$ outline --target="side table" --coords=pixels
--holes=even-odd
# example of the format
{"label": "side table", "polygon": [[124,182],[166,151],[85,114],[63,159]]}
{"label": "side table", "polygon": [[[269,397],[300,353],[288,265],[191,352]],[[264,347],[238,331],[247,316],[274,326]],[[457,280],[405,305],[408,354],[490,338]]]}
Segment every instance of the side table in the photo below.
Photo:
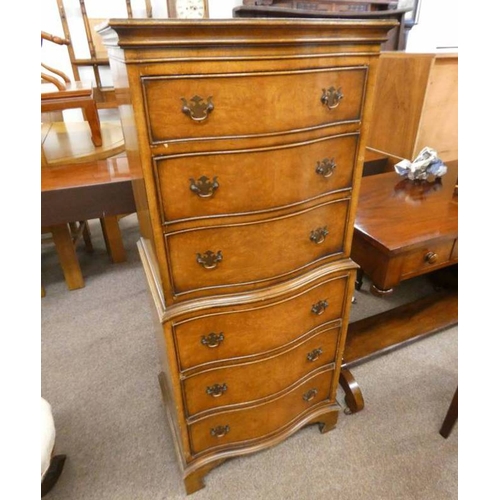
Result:
{"label": "side table", "polygon": [[75,221],[85,221],[99,218],[100,220],[106,247],[113,263],[125,262],[126,258],[117,216],[137,212],[133,192],[134,175],[130,170],[127,157],[116,157],[105,160],[90,161],[55,167],[42,167],[41,172],[41,228],[48,228],[53,235],[56,231],[58,252],[66,282],[70,290],[84,287],[84,281],[74,247],[68,224]]}
{"label": "side table", "polygon": [[[458,161],[446,162],[449,172],[439,180],[413,182],[392,172],[362,178],[353,239],[352,258],[360,266],[356,288],[361,290],[364,274],[372,280],[371,293],[382,296],[392,293],[401,281],[432,272],[445,267],[458,264]],[[458,294],[456,288],[442,290],[413,302],[379,314],[349,324],[340,382],[346,394],[346,404],[352,413],[359,411],[365,406],[362,393],[350,369],[358,364],[416,339],[442,330],[458,322]]]}

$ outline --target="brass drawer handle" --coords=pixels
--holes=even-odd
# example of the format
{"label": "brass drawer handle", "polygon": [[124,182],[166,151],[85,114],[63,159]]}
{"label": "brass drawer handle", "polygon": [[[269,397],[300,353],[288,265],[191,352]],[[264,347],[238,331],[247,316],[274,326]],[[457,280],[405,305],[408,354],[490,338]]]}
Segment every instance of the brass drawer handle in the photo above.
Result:
{"label": "brass drawer handle", "polygon": [[329,233],[326,226],[311,231],[309,239],[316,244],[320,244],[324,242],[326,237]]}
{"label": "brass drawer handle", "polygon": [[438,259],[438,255],[437,254],[432,252],[428,252],[425,256],[425,262],[432,264],[436,263]]}
{"label": "brass drawer handle", "polygon": [[319,316],[319,315],[323,314],[328,306],[328,304],[327,300],[322,300],[312,306],[311,311],[315,314]]}
{"label": "brass drawer handle", "polygon": [[335,168],[336,168],[336,164],[333,158],[331,160],[326,158],[321,161],[318,161],[317,164],[315,171],[317,174],[322,176],[326,178],[330,177],[333,173]]}
{"label": "brass drawer handle", "polygon": [[229,432],[230,428],[228,425],[224,425],[226,426],[218,426],[210,430],[210,434],[214,437],[220,438],[223,437]]}
{"label": "brass drawer handle", "polygon": [[206,392],[209,395],[215,398],[222,396],[227,390],[227,386],[224,382],[222,385],[216,384],[210,387],[207,387]]}
{"label": "brass drawer handle", "polygon": [[215,348],[219,346],[223,341],[224,340],[224,336],[222,332],[218,334],[214,333],[211,333],[207,336],[202,336],[201,341],[201,343],[209,348]]}
{"label": "brass drawer handle", "polygon": [[307,360],[311,362],[313,362],[317,360],[323,352],[322,348],[320,347],[321,348],[317,348],[307,354]]}
{"label": "brass drawer handle", "polygon": [[315,389],[311,389],[304,394],[303,396],[303,400],[307,402],[309,402],[313,400],[317,395],[318,394],[318,390],[314,388]]}
{"label": "brass drawer handle", "polygon": [[190,178],[190,190],[201,198],[207,198],[212,197],[219,186],[217,181],[217,177],[214,177],[212,181],[206,176],[202,176],[197,180]]}
{"label": "brass drawer handle", "polygon": [[212,100],[212,96],[208,97],[205,103],[202,97],[196,95],[191,98],[189,102],[183,97],[181,99],[183,103],[182,112],[193,120],[197,122],[203,121],[207,119],[209,114],[213,111],[214,107]]}
{"label": "brass drawer handle", "polygon": [[222,255],[221,251],[216,252],[208,251],[203,254],[197,253],[197,261],[200,265],[206,269],[213,269],[217,267],[218,263],[222,261]]}
{"label": "brass drawer handle", "polygon": [[336,90],[333,86],[327,89],[323,89],[323,93],[321,98],[321,102],[330,110],[336,108],[340,103],[344,96],[340,87]]}

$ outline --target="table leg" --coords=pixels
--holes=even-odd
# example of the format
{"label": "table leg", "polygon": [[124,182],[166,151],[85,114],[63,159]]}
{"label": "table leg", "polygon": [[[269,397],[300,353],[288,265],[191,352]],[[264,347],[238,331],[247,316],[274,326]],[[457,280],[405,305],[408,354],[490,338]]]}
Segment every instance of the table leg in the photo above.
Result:
{"label": "table leg", "polygon": [[100,218],[101,225],[107,250],[113,263],[118,263],[125,262],[127,259],[125,250],[122,239],[117,216],[109,216]]}
{"label": "table leg", "polygon": [[52,234],[53,239],[63,272],[68,289],[72,290],[84,287],[84,282],[72,237],[68,224],[52,225],[49,229]]}
{"label": "table leg", "polygon": [[88,221],[84,221],[83,233],[82,233],[86,251],[89,252],[93,252],[93,247],[92,243],[90,230],[89,226]]}
{"label": "table leg", "polygon": [[346,368],[342,368],[340,373],[340,377],[339,382],[345,393],[345,402],[348,408],[344,413],[351,414],[361,411],[364,407],[364,399],[360,388],[350,370]]}
{"label": "table leg", "polygon": [[74,243],[82,236],[84,241],[85,246],[85,250],[90,253],[93,252],[93,245],[92,245],[90,229],[87,221],[77,221],[73,222],[69,222],[69,226],[71,231]]}

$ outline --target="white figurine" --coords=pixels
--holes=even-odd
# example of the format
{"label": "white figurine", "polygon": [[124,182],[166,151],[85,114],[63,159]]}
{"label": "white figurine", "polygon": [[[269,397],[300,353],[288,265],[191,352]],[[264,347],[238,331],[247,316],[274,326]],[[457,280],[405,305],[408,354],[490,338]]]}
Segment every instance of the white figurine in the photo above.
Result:
{"label": "white figurine", "polygon": [[427,147],[425,147],[413,161],[403,160],[398,163],[394,166],[395,170],[399,175],[404,176],[411,180],[426,180],[429,175],[433,175],[438,178],[444,176],[447,172],[447,167],[439,157],[434,149]]}

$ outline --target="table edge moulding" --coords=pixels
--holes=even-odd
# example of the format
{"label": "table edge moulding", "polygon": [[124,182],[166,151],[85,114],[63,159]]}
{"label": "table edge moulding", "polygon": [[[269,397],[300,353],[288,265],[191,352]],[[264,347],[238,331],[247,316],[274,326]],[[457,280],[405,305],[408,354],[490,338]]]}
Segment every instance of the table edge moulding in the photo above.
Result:
{"label": "table edge moulding", "polygon": [[226,459],[259,451],[283,441],[304,426],[318,422],[322,433],[334,429],[340,408],[336,399],[357,266],[350,258],[353,230],[380,48],[396,21],[254,19],[198,20],[111,19],[96,28],[107,48],[119,106],[141,235],[138,245],[155,320],[161,368],[159,383],[188,495],[204,487],[203,476]]}

